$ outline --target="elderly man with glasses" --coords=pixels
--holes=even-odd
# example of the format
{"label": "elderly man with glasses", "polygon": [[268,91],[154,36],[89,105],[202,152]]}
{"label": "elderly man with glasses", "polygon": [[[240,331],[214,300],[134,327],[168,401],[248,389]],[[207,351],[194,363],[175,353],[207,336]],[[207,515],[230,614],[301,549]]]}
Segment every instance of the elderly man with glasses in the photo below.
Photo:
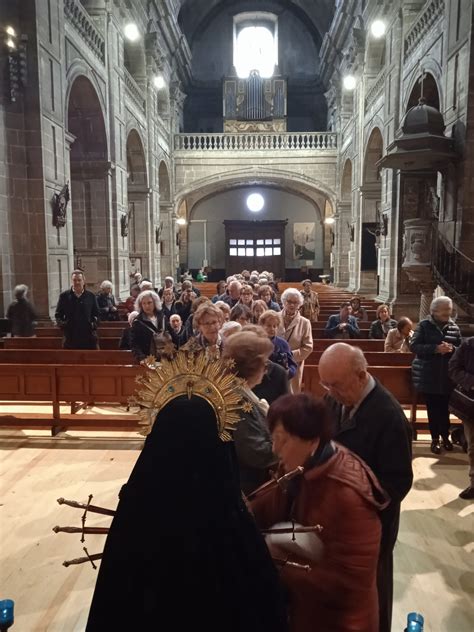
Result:
{"label": "elderly man with glasses", "polygon": [[391,628],[393,593],[393,551],[398,535],[401,502],[411,488],[413,477],[411,458],[411,431],[405,415],[399,403],[367,370],[367,363],[361,350],[345,343],[334,343],[322,354],[319,364],[320,383],[328,392],[325,398],[333,421],[335,439],[363,459],[372,470],[391,499],[389,506],[381,512],[382,533],[377,576],[380,624],[380,632],[390,632]]}

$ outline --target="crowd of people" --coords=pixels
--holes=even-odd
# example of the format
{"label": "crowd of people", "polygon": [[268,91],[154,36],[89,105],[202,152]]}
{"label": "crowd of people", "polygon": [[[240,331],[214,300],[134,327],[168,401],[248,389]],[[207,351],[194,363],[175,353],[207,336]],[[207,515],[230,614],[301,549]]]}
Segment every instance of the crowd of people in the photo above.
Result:
{"label": "crowd of people", "polygon": [[[359,297],[341,303],[339,313],[330,316],[324,329],[325,336],[336,340],[323,351],[318,363],[320,383],[327,393],[323,399],[301,391],[305,360],[313,350],[313,327],[321,313],[319,298],[310,280],[280,293],[271,273],[243,272],[218,283],[213,299],[201,295],[191,279],[178,284],[169,276],[158,290],[148,280],[137,277],[124,304],[128,319],[119,346],[130,350],[138,362],[146,363],[149,356],[159,358],[180,349],[208,354],[209,360],[231,360],[234,373],[242,380],[247,405],[233,434],[233,455],[203,462],[191,443],[186,453],[187,467],[205,487],[187,490],[183,480],[179,513],[186,497],[194,508],[210,484],[228,468],[229,484],[218,490],[230,503],[211,510],[214,523],[231,525],[233,520],[246,521],[249,508],[258,527],[264,530],[282,522],[292,537],[267,539],[272,558],[284,561],[279,575],[286,592],[281,592],[264,551],[255,542],[261,535],[245,527],[261,562],[258,571],[241,568],[242,576],[255,571],[260,580],[252,583],[255,599],[262,595],[261,609],[273,608],[272,615],[254,610],[255,621],[245,609],[236,615],[236,630],[312,632],[315,620],[324,631],[390,632],[393,595],[393,551],[397,539],[401,502],[412,486],[411,433],[403,408],[371,374],[362,350],[343,341],[360,336],[360,323],[370,324]],[[453,301],[444,296],[432,300],[430,315],[415,326],[409,318],[392,319],[388,305],[379,305],[368,337],[383,340],[386,352],[413,353],[412,380],[426,403],[433,454],[453,450],[449,432],[449,413],[452,408],[464,422],[470,463],[470,484],[459,497],[474,499],[474,339],[463,340],[453,317]],[[119,503],[117,525],[125,519],[130,538],[139,517],[159,523],[161,518],[142,507],[130,490],[144,485],[139,497],[144,499],[155,484],[161,488],[169,473],[164,465],[175,452],[161,441],[179,441],[179,432],[171,423],[176,419],[202,419],[211,428],[216,411],[190,399],[179,403],[176,415],[166,406],[154,427]],[[122,308],[114,299],[111,282],[103,281],[98,296],[86,289],[84,272],[75,269],[70,289],[60,294],[55,315],[64,337],[64,348],[98,349],[97,322],[119,319]],[[111,572],[107,587],[121,579],[115,565],[103,564],[87,630],[102,629],[106,599],[143,597],[116,585],[113,593],[103,588],[103,577]],[[13,335],[34,335],[35,310],[26,300],[27,286],[19,286],[9,310]],[[261,494],[254,491],[271,480],[296,471],[301,466],[303,474],[283,487],[276,485]],[[321,532],[301,545],[295,540],[295,525],[320,525]],[[240,597],[249,593],[236,575],[223,581]],[[193,523],[196,550],[186,546],[191,561],[201,545],[201,525]],[[249,501],[244,504],[230,481],[235,478]],[[127,569],[142,588],[141,566]],[[215,440],[210,430],[201,448],[206,451]],[[154,468],[160,471],[160,483],[146,478]],[[160,547],[157,565],[167,556]],[[212,556],[213,545],[206,541],[205,550]],[[240,569],[249,559],[234,559]],[[233,543],[245,551],[250,542]],[[215,573],[222,573],[221,563],[215,560]],[[237,474],[230,462],[236,456]],[[132,547],[140,563],[141,551]],[[141,473],[140,462],[148,464]],[[204,604],[207,597],[198,590]],[[196,435],[197,446],[204,440]],[[227,552],[229,541],[221,544]]]}

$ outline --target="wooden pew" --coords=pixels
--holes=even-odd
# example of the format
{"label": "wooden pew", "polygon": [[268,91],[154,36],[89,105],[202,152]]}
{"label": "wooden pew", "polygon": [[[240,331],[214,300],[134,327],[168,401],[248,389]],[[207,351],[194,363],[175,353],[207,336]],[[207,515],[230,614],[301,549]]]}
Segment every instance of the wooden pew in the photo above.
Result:
{"label": "wooden pew", "polygon": [[0,364],[59,364],[63,365],[67,364],[79,366],[94,364],[120,366],[125,366],[138,364],[131,351],[117,350],[72,350],[54,349],[50,350],[38,349],[0,349]]}
{"label": "wooden pew", "polygon": [[[387,390],[389,390],[402,406],[410,406],[410,420],[413,439],[417,439],[417,430],[428,428],[427,423],[417,423],[416,418],[417,405],[422,403],[422,397],[415,389],[412,383],[411,374],[411,367],[405,366],[369,366],[368,370],[373,377],[379,380]],[[319,375],[318,366],[305,364],[303,376],[303,389],[317,396],[322,397],[327,391],[321,386]]]}
{"label": "wooden pew", "polygon": [[324,351],[329,346],[338,342],[343,342],[348,344],[357,346],[364,351],[376,351],[383,352],[384,348],[384,340],[360,339],[335,340],[322,338],[313,337],[313,351]]}
{"label": "wooden pew", "polygon": [[[5,338],[1,339],[3,343],[3,349],[62,349],[62,337],[57,336],[55,337],[17,338]],[[116,337],[114,338],[103,338],[99,339],[99,346],[101,350],[119,350],[120,337]]]}
{"label": "wooden pew", "polygon": [[[413,359],[414,355],[410,353],[404,353],[373,351],[365,351],[364,355],[367,362],[370,366],[406,366],[410,367]],[[314,351],[306,358],[306,364],[311,365],[318,365],[323,351]]]}
{"label": "wooden pew", "polygon": [[[313,338],[325,338],[325,325],[315,325],[313,324],[312,328]],[[364,339],[368,339],[370,329],[359,329],[359,336]],[[347,340],[337,340],[340,342],[344,342]]]}
{"label": "wooden pew", "polygon": [[[127,327],[127,323],[120,323],[120,327],[114,326],[106,326],[103,324],[98,327],[97,331],[99,339],[108,338],[116,338],[121,336],[123,330]],[[63,334],[62,330],[57,327],[43,327],[36,330],[37,337],[55,337],[59,336],[62,338]]]}
{"label": "wooden pew", "polygon": [[0,423],[1,427],[22,428],[51,429],[53,436],[60,431],[68,428],[82,430],[127,430],[136,431],[138,427],[138,416],[134,414],[81,415],[60,413],[60,402],[90,401],[113,404],[127,404],[129,398],[136,390],[136,378],[143,369],[139,366],[86,365],[79,366],[63,365],[28,365],[0,364],[0,400],[6,401],[37,402],[50,402],[52,406],[52,414],[38,413],[27,413],[17,414],[5,413],[0,415]]}

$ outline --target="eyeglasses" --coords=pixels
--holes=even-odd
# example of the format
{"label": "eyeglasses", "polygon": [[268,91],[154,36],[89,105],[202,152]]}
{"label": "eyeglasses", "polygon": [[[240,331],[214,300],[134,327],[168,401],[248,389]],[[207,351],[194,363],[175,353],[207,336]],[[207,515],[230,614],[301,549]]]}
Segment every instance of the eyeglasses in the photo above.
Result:
{"label": "eyeglasses", "polygon": [[204,327],[211,327],[209,326],[219,325],[219,321],[215,320],[207,322],[205,322],[201,321],[199,324]]}

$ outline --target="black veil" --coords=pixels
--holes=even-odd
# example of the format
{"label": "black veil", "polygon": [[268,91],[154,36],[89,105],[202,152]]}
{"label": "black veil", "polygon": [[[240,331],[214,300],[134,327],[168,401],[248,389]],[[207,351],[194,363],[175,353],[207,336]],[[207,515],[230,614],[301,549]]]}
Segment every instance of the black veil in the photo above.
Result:
{"label": "black veil", "polygon": [[237,461],[233,442],[222,442],[218,435],[216,416],[211,406],[203,398],[179,396],[161,410],[127,483],[122,489],[118,506],[106,543],[87,624],[87,632],[120,630],[186,632],[194,628],[211,632],[278,632],[286,630],[286,612],[277,573],[263,539],[241,496]]}

